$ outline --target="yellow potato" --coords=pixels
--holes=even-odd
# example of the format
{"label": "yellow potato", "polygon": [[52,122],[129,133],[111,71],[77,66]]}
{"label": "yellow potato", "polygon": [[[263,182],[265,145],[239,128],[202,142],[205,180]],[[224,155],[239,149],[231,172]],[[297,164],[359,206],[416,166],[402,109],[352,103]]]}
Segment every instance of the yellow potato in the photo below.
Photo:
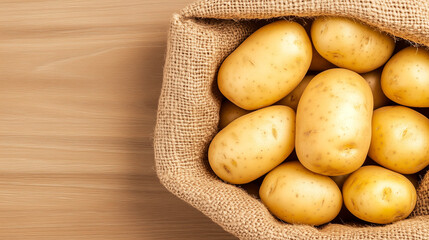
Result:
{"label": "yellow potato", "polygon": [[372,91],[374,103],[374,109],[380,108],[380,107],[388,105],[391,101],[384,94],[381,87],[381,73],[382,73],[381,69],[379,69],[363,74],[362,75],[362,76],[367,82],[369,84]]}
{"label": "yellow potato", "polygon": [[245,110],[240,108],[229,101],[225,99],[222,103],[219,114],[219,128],[222,129],[228,125],[229,123],[238,118],[250,112],[250,111]]}
{"label": "yellow potato", "polygon": [[371,120],[373,109],[373,98],[370,87],[360,75],[350,70],[337,68],[327,70],[315,76],[304,91],[297,108],[296,137],[296,152],[299,160],[305,167],[314,172],[325,175],[334,176],[348,174],[358,169],[364,162],[369,148],[371,133]]}
{"label": "yellow potato", "polygon": [[288,106],[294,109],[295,110],[297,109],[298,103],[304,90],[307,86],[309,82],[313,79],[315,75],[308,75],[304,77],[304,78],[294,90],[285,97],[278,102],[276,103],[278,104]]}
{"label": "yellow potato", "polygon": [[395,54],[387,63],[384,68],[382,73],[381,82],[382,89],[387,97],[393,101],[402,105],[414,107],[429,107],[429,51],[422,48],[408,47]]}
{"label": "yellow potato", "polygon": [[417,112],[409,108],[401,106],[385,106],[374,111],[372,123],[372,136],[371,143],[368,155],[379,164],[385,167],[403,174],[411,174],[419,171],[426,167],[429,163],[429,119]]}
{"label": "yellow potato", "polygon": [[361,73],[369,72],[378,68],[386,62],[392,54],[395,46],[394,41],[391,37],[372,28],[364,24],[351,19],[339,17],[318,17],[313,23],[311,30],[311,36],[315,48],[321,56],[337,66],[349,69]]}
{"label": "yellow potato", "polygon": [[209,163],[215,174],[225,181],[234,184],[244,184],[254,180],[260,177],[278,165],[289,156],[294,147],[295,125],[295,113],[290,107],[282,106],[271,106],[250,113],[235,120],[228,125],[217,134],[212,141],[209,147],[208,154]]}
{"label": "yellow potato", "polygon": [[271,105],[284,97],[294,89],[304,77],[310,65],[312,53],[311,44],[310,40],[303,27],[297,23],[281,20],[265,26],[261,28],[247,38],[240,46],[227,57],[220,67],[218,74],[218,86],[223,95],[236,105],[247,110],[252,110]]}
{"label": "yellow potato", "polygon": [[404,219],[411,213],[415,206],[416,202],[416,191],[413,185],[407,178],[400,174],[383,168],[378,166],[364,166],[352,174],[345,182],[343,188],[343,194],[344,202],[347,208],[352,214],[361,219],[372,223],[385,224]]}
{"label": "yellow potato", "polygon": [[340,211],[342,204],[342,198],[340,190],[333,180],[326,176],[320,175],[312,172],[303,167],[298,161],[285,162],[270,172],[264,179],[259,192],[260,197],[262,201],[273,214],[279,218],[289,223],[319,225],[326,223],[334,219]]}

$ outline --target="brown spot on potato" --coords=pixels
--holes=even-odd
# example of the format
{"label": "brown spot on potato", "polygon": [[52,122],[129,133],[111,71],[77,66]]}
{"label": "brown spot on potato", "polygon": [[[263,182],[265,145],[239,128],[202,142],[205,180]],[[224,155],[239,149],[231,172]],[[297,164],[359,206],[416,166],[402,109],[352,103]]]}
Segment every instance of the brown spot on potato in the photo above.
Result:
{"label": "brown spot on potato", "polygon": [[406,217],[406,214],[402,212],[398,211],[395,213],[395,215],[393,221],[401,220],[402,219]]}
{"label": "brown spot on potato", "polygon": [[341,149],[344,153],[348,154],[352,153],[355,148],[356,148],[356,144],[352,142],[351,143],[347,143],[342,146]]}
{"label": "brown spot on potato", "polygon": [[354,107],[355,110],[360,110],[361,104],[355,104]]}
{"label": "brown spot on potato", "polygon": [[307,137],[313,133],[318,133],[314,130],[309,130],[304,132],[304,136],[308,136]]}
{"label": "brown spot on potato", "polygon": [[223,169],[229,174],[231,174],[231,172],[228,166],[224,164],[221,165],[223,165]]}
{"label": "brown spot on potato", "polygon": [[279,179],[277,179],[273,185],[271,185],[269,190],[268,195],[270,195],[276,190],[278,183]]}
{"label": "brown spot on potato", "polygon": [[393,95],[393,96],[397,101],[401,101],[402,99],[402,97],[396,94]]}
{"label": "brown spot on potato", "polygon": [[389,202],[391,200],[392,196],[392,191],[390,187],[387,187],[383,189],[383,194],[382,199]]}
{"label": "brown spot on potato", "polygon": [[272,128],[272,133],[273,137],[277,140],[277,130],[274,128]]}
{"label": "brown spot on potato", "polygon": [[407,127],[406,129],[402,131],[401,137],[404,138],[405,138],[408,132],[408,131]]}
{"label": "brown spot on potato", "polygon": [[358,207],[355,202],[354,199],[351,199],[351,201],[353,208],[357,211],[358,211]]}

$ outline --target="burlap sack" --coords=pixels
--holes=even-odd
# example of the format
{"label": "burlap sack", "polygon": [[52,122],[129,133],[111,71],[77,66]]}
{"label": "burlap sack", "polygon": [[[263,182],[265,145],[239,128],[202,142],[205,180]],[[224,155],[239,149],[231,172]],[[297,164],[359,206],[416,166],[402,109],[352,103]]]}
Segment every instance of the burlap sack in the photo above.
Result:
{"label": "burlap sack", "polygon": [[280,1],[270,0],[237,1],[229,0],[204,0],[192,4],[173,16],[170,29],[162,89],[160,98],[154,141],[156,169],[159,178],[168,190],[201,211],[229,232],[242,239],[425,239],[429,239],[429,176],[425,177],[418,191],[418,202],[415,210],[408,219],[384,226],[328,224],[320,228],[301,225],[291,225],[280,221],[273,217],[261,202],[247,194],[244,190],[221,181],[210,170],[207,160],[207,146],[217,131],[218,115],[221,97],[215,86],[216,72],[223,59],[251,33],[257,28],[262,19],[293,16],[309,17],[321,15],[331,15],[353,17],[393,35],[429,46],[429,5],[427,0],[287,0]]}

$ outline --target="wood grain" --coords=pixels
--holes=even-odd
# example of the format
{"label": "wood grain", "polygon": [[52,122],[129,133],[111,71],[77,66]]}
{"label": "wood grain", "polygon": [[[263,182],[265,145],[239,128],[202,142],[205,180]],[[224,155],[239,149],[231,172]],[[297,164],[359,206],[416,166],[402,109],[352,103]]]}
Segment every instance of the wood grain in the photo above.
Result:
{"label": "wood grain", "polygon": [[158,97],[160,92],[168,26],[171,14],[178,11],[193,0],[94,1],[66,0],[61,1],[47,0],[19,1],[0,2],[0,239],[235,239],[202,214],[168,192],[160,184],[155,175],[152,144]]}

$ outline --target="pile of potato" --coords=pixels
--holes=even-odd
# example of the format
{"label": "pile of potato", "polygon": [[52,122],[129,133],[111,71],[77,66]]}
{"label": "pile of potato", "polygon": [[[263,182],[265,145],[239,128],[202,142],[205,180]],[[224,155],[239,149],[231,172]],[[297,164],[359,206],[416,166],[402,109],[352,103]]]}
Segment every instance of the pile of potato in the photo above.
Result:
{"label": "pile of potato", "polygon": [[[416,189],[407,174],[416,174],[429,164],[429,119],[422,114],[429,105],[429,51],[421,47],[397,47],[392,37],[355,20],[337,17],[318,17],[311,25],[283,20],[276,21],[266,25],[252,34],[224,60],[218,72],[218,88],[229,101],[224,101],[220,111],[220,130],[209,146],[208,157],[211,168],[218,177],[231,184],[247,184],[265,175],[259,190],[259,197],[273,215],[289,223],[319,225],[329,222],[338,215],[343,205],[357,218],[373,223],[385,224],[406,218],[414,209],[416,202]],[[364,164],[372,159],[376,164]]]}

